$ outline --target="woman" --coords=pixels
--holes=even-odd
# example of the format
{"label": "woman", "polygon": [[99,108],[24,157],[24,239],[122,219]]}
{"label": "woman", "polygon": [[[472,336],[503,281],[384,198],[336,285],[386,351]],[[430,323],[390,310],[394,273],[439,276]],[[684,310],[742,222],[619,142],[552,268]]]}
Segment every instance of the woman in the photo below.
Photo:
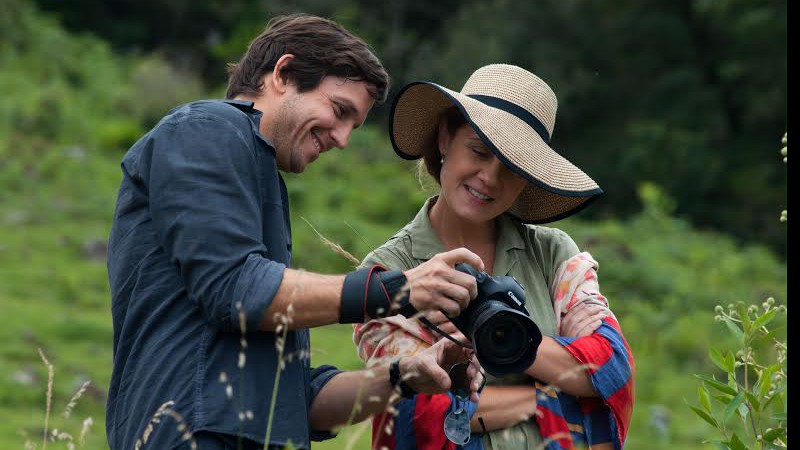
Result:
{"label": "woman", "polygon": [[[439,195],[428,200],[413,221],[365,259],[364,265],[380,264],[391,269],[409,269],[446,250],[464,246],[481,256],[489,275],[513,275],[526,290],[526,307],[544,335],[534,363],[524,373],[497,379],[491,376],[469,425],[474,438],[463,448],[509,449],[570,448],[577,442],[597,448],[622,448],[633,404],[633,359],[616,322],[597,286],[597,263],[562,231],[533,224],[553,222],[581,210],[603,192],[592,179],[549,147],[558,102],[551,88],[534,74],[515,66],[495,64],[476,70],[459,93],[429,82],[412,83],[401,90],[392,107],[391,140],[397,154],[406,159],[424,158],[425,169],[441,186]],[[443,436],[444,417],[454,410],[452,395],[420,396],[399,403],[397,414],[374,418],[373,448],[457,448]],[[398,315],[356,326],[354,339],[365,362],[411,354],[441,338],[418,322]],[[447,332],[457,331],[442,313],[426,313],[429,319]]]}

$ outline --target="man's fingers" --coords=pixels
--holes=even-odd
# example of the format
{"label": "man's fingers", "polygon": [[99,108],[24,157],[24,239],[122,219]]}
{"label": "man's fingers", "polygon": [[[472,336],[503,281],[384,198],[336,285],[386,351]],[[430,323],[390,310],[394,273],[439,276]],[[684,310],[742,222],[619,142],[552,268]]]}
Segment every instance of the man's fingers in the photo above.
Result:
{"label": "man's fingers", "polygon": [[443,296],[457,302],[460,309],[464,309],[471,299],[469,290],[460,285],[454,284],[445,284],[439,289],[439,293]]}
{"label": "man's fingers", "polygon": [[448,373],[435,361],[431,358],[424,358],[419,370],[423,380],[429,381],[425,384],[432,385],[428,388],[429,393],[438,393],[449,389],[451,384]]}
{"label": "man's fingers", "polygon": [[461,287],[467,292],[467,296],[463,298],[463,306],[467,305],[469,301],[477,296],[477,283],[475,278],[468,274],[453,269],[447,273],[446,278],[452,285]]}
{"label": "man's fingers", "polygon": [[432,310],[425,313],[426,318],[432,323],[436,325],[439,325],[449,321],[449,318],[440,311],[436,310]]}
{"label": "man's fingers", "polygon": [[441,258],[450,266],[453,267],[459,263],[467,263],[479,271],[484,271],[485,267],[480,257],[472,251],[462,247],[440,254]]}
{"label": "man's fingers", "polygon": [[459,303],[455,301],[448,297],[443,296],[439,296],[435,307],[438,307],[445,314],[449,317],[457,317],[461,311],[461,307]]}

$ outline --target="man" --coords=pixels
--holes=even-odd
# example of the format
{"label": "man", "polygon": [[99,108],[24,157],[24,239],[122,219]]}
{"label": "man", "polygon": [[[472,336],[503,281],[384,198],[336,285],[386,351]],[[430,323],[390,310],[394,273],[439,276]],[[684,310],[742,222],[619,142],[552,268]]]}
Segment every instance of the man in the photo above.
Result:
{"label": "man", "polygon": [[[365,43],[334,22],[312,16],[296,15],[275,19],[252,43],[238,64],[231,65],[227,101],[201,101],[175,108],[129,150],[122,160],[123,175],[110,236],[108,264],[114,327],[114,365],[107,407],[107,434],[111,449],[149,448],[170,450],[198,443],[201,449],[262,448],[264,442],[279,449],[290,442],[297,448],[309,448],[309,438],[324,439],[335,426],[343,424],[357,405],[356,421],[383,410],[391,390],[441,392],[450,386],[446,370],[465,355],[446,341],[422,353],[367,372],[341,372],[330,366],[309,368],[309,328],[334,323],[356,323],[389,314],[394,298],[403,314],[436,309],[455,316],[477,293],[475,279],[452,268],[461,261],[483,268],[480,258],[463,248],[433,257],[429,262],[406,272],[387,272],[377,266],[342,276],[321,275],[290,269],[291,240],[286,189],[278,171],[299,172],[331,148],[345,148],[351,131],[362,124],[373,103],[385,101],[389,80],[384,68]],[[195,435],[191,440],[160,412],[160,424],[151,419],[166,401]],[[357,404],[357,398],[381,400]]]}

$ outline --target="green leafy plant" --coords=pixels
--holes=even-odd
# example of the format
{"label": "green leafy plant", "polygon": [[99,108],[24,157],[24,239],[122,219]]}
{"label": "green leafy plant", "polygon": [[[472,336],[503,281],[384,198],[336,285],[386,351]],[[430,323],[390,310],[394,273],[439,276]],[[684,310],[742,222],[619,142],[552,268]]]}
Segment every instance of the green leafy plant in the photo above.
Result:
{"label": "green leafy plant", "polygon": [[[761,306],[740,302],[728,305],[727,309],[718,304],[715,308],[715,320],[724,324],[736,340],[738,349],[734,352],[710,348],[709,353],[712,362],[726,374],[722,380],[703,374],[695,375],[702,382],[698,388],[699,406],[689,406],[697,415],[717,429],[723,439],[709,440],[720,448],[735,450],[787,448],[787,342],[776,337],[782,327],[770,326],[779,314],[786,314],[785,305],[775,305],[775,298],[769,297]],[[786,135],[783,136],[781,153],[786,163]],[[786,222],[786,209],[781,213],[781,221]]]}
{"label": "green leafy plant", "polygon": [[[786,448],[787,442],[786,414],[787,402],[786,388],[787,382],[787,343],[774,338],[779,327],[771,329],[767,327],[779,313],[785,313],[787,307],[775,304],[771,296],[761,306],[753,305],[746,306],[743,302],[729,305],[727,309],[717,305],[715,320],[723,322],[736,339],[739,347],[738,351],[721,351],[714,348],[709,349],[709,355],[714,364],[725,373],[725,380],[702,374],[695,376],[702,382],[698,389],[699,406],[690,406],[695,413],[718,430],[723,439],[708,441],[732,450]],[[772,343],[775,350],[775,362],[764,363],[765,343]]]}

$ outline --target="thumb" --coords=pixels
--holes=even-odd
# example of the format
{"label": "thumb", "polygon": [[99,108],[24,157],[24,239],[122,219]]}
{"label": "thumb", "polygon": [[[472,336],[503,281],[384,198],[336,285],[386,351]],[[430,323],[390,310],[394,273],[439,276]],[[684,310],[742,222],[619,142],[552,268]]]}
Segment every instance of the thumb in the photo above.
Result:
{"label": "thumb", "polygon": [[475,253],[466,248],[462,247],[460,248],[454,249],[447,252],[442,255],[443,259],[451,266],[454,266],[458,263],[467,263],[479,271],[483,271],[485,268],[482,259]]}
{"label": "thumb", "polygon": [[450,388],[451,381],[448,373],[434,361],[431,359],[426,359],[424,363],[423,368],[431,382],[435,384],[439,391],[444,391]]}

